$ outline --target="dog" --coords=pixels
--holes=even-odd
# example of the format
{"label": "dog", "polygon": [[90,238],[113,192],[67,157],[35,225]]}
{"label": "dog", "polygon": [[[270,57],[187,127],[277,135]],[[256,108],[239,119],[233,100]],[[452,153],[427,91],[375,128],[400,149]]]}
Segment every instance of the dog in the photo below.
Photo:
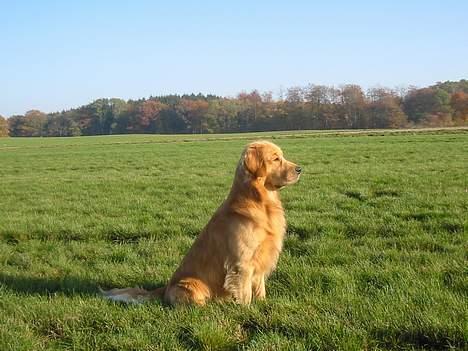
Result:
{"label": "dog", "polygon": [[114,289],[107,291],[101,291],[106,298],[116,301],[129,302],[141,302],[153,299],[161,299],[169,305],[188,304],[203,305],[213,299],[231,299],[238,303],[248,305],[253,298],[261,300],[266,298],[265,281],[275,268],[282,248],[286,227],[286,222],[278,191],[284,187],[297,182],[301,174],[301,167],[285,159],[282,150],[276,145],[267,141],[255,141],[246,146],[239,161],[231,189],[227,198],[215,213],[197,238],[166,286],[150,291],[139,288]]}

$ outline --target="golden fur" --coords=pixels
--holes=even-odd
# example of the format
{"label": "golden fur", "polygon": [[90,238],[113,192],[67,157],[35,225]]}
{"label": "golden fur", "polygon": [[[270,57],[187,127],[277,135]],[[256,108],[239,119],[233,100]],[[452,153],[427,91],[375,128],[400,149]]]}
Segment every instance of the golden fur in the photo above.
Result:
{"label": "golden fur", "polygon": [[215,213],[197,238],[166,286],[150,292],[139,288],[113,289],[102,293],[108,298],[120,301],[140,301],[158,297],[170,304],[189,303],[201,305],[214,298],[232,298],[238,303],[249,304],[253,298],[265,299],[265,280],[275,268],[282,248],[286,225],[283,208],[277,191],[287,185],[295,183],[299,179],[301,168],[285,159],[280,148],[274,144],[266,141],[257,141],[247,145],[238,164],[231,190],[227,198]]}

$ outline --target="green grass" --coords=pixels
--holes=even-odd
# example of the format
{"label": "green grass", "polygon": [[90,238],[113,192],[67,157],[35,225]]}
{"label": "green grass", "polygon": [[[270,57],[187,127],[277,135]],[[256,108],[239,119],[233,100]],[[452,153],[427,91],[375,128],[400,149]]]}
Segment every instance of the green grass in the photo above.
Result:
{"label": "green grass", "polygon": [[[467,253],[468,203],[468,134],[465,130],[416,132],[375,132],[356,134],[294,132],[199,136],[123,136],[35,139],[0,139],[0,350],[181,350],[185,349],[228,350],[287,350],[438,349],[467,349],[468,331],[468,257]],[[248,307],[225,303],[211,303],[204,308],[184,307],[170,308],[157,302],[136,306],[126,306],[102,300],[97,294],[98,287],[158,286],[166,282],[198,233],[227,194],[242,146],[259,136],[273,140],[283,148],[287,157],[303,166],[305,172],[299,183],[281,192],[289,227],[284,248],[277,270],[267,282],[267,300]]]}

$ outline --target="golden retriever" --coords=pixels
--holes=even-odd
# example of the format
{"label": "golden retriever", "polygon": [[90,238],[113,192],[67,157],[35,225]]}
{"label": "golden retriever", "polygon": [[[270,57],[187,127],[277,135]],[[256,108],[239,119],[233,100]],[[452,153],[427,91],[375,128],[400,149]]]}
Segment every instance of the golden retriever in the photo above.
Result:
{"label": "golden retriever", "polygon": [[250,304],[253,298],[264,299],[266,295],[265,280],[275,268],[282,248],[286,225],[283,208],[279,197],[278,190],[290,184],[297,182],[301,173],[301,167],[285,159],[280,148],[271,142],[257,141],[247,145],[242,154],[236,170],[232,188],[226,200],[218,209],[197,238],[166,286],[152,291],[136,288],[114,289],[102,292],[104,296],[115,301],[136,302],[159,298],[172,305],[179,304],[193,304],[202,305],[211,299],[231,298],[242,304]]}

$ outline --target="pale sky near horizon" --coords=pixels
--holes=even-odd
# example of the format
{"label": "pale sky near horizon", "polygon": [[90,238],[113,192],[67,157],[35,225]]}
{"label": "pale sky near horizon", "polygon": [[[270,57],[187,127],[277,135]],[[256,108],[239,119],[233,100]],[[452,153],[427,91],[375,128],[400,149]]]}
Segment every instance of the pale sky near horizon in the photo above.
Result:
{"label": "pale sky near horizon", "polygon": [[34,109],[50,112],[77,107],[102,97],[137,98],[173,93],[209,93],[233,97],[239,92],[255,89],[277,93],[280,89],[298,85],[316,84],[335,85],[354,83],[366,88],[378,85],[392,87],[404,85],[428,86],[438,81],[468,79],[468,1],[399,0],[389,1],[319,1],[179,1],[61,1],[8,1],[0,0],[0,114],[7,117]]}

